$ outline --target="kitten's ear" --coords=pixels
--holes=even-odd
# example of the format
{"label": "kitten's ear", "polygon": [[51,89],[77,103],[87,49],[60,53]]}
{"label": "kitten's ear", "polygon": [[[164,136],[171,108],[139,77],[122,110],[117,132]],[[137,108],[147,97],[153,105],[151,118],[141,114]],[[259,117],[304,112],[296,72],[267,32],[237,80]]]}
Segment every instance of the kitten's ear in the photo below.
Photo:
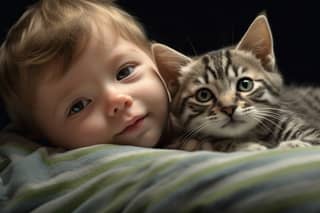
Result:
{"label": "kitten's ear", "polygon": [[274,70],[275,63],[275,59],[273,45],[273,40],[271,31],[266,15],[260,15],[256,17],[256,18],[249,27],[247,31],[240,41],[236,47],[236,49],[248,51],[252,52],[257,58],[261,60],[262,65],[269,71]]}
{"label": "kitten's ear", "polygon": [[185,65],[191,61],[191,58],[190,58],[179,52],[163,44],[158,43],[154,43],[153,45],[152,43],[152,52],[157,66],[159,71],[165,82],[169,90],[171,95],[173,95],[176,91],[179,86],[179,82],[178,79],[180,75],[180,68]]}

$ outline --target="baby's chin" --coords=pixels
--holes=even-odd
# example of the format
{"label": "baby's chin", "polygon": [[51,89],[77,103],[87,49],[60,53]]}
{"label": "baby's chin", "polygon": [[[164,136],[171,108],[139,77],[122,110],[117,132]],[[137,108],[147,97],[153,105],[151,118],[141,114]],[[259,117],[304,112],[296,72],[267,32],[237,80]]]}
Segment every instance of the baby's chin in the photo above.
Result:
{"label": "baby's chin", "polygon": [[114,142],[113,144],[124,145],[135,146],[140,147],[144,147],[148,148],[155,147],[158,142],[160,139],[160,135],[149,134],[145,134],[142,138],[132,138],[132,140],[119,140]]}

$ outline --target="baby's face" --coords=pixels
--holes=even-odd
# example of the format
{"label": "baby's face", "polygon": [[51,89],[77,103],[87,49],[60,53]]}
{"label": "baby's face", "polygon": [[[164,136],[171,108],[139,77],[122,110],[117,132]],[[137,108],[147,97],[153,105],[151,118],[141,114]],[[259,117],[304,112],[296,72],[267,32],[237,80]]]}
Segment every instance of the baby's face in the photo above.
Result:
{"label": "baby's face", "polygon": [[[43,133],[53,145],[69,148],[73,148],[106,143],[152,147],[157,143],[167,120],[167,94],[156,72],[157,68],[152,59],[141,49],[132,43],[119,37],[115,33],[95,31],[82,53],[71,66],[65,76],[58,80],[53,80],[51,75],[47,75],[41,82],[37,90],[34,113],[36,122],[42,129]],[[59,64],[51,63],[45,68],[47,73],[53,73],[59,68]]]}

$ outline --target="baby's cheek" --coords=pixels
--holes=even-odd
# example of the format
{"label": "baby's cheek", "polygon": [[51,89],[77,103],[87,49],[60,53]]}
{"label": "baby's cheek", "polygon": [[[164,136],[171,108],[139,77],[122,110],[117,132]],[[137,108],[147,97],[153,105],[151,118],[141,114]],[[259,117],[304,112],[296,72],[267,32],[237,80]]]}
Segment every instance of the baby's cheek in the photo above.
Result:
{"label": "baby's cheek", "polygon": [[90,139],[94,142],[91,143],[101,143],[101,141],[105,141],[107,139],[106,136],[114,134],[115,130],[108,122],[104,115],[100,115],[102,116],[91,116],[93,117],[87,119],[79,124],[79,129],[78,133],[80,138],[92,138]]}
{"label": "baby's cheek", "polygon": [[109,143],[111,143],[111,136],[113,131],[112,130],[106,122],[103,116],[98,116],[96,117],[92,116],[78,122],[69,127],[67,132],[65,134],[65,139],[67,139],[67,143],[69,146],[80,147],[98,144]]}

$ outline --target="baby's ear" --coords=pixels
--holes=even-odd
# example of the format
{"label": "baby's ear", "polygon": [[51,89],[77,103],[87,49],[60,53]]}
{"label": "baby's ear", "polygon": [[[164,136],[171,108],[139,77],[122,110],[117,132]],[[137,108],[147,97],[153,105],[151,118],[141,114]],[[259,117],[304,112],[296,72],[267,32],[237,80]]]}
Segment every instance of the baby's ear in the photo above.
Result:
{"label": "baby's ear", "polygon": [[173,95],[178,87],[179,85],[178,79],[180,75],[180,68],[185,65],[191,61],[191,58],[190,58],[179,52],[163,44],[158,43],[154,43],[153,45],[152,43],[152,52],[157,66],[161,76],[162,76],[169,90],[171,95]]}

